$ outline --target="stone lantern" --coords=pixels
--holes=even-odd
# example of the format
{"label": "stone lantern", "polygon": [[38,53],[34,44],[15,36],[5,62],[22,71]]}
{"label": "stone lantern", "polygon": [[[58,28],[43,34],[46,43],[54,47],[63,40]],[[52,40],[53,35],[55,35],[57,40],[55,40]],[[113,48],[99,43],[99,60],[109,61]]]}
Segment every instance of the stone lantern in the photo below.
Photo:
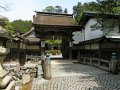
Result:
{"label": "stone lantern", "polygon": [[7,30],[3,29],[3,27],[1,27],[5,24],[2,22],[1,21],[2,21],[0,16],[0,89],[1,90],[14,90],[13,87],[14,89],[15,82],[16,81],[12,80],[12,76],[8,73],[10,72],[7,72],[7,71],[3,69],[3,61],[7,54],[8,52],[9,54],[9,49],[6,48],[6,43],[9,38],[9,36]]}

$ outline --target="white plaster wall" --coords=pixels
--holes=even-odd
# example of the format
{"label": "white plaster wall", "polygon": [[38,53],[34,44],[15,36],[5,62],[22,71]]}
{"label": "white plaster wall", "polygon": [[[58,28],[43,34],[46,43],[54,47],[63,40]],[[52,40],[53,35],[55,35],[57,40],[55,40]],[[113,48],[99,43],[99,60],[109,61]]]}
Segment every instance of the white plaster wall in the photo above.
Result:
{"label": "white plaster wall", "polygon": [[92,31],[91,26],[96,24],[97,23],[95,19],[90,19],[85,26],[85,32],[84,30],[85,35],[84,40],[86,40],[84,41],[89,40],[101,37],[103,36],[103,32],[100,30],[93,30]]}
{"label": "white plaster wall", "polygon": [[112,31],[108,31],[110,30],[108,29],[104,31],[103,30],[103,35],[108,35],[114,33],[114,34],[117,33],[115,34],[119,33],[119,26],[115,26],[117,27],[114,27]]}

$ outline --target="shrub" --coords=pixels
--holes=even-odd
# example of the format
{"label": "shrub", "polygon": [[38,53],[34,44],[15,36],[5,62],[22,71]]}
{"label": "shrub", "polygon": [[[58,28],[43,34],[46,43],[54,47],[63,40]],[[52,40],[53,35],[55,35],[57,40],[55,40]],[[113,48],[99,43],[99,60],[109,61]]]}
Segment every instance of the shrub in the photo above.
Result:
{"label": "shrub", "polygon": [[61,53],[61,51],[59,50],[57,50],[57,54],[60,55]]}
{"label": "shrub", "polygon": [[50,54],[51,53],[53,55],[60,55],[61,53],[61,51],[59,50],[47,50],[46,49],[45,54]]}
{"label": "shrub", "polygon": [[56,53],[57,55],[56,50],[51,50],[49,51],[53,54],[51,55],[56,55]]}

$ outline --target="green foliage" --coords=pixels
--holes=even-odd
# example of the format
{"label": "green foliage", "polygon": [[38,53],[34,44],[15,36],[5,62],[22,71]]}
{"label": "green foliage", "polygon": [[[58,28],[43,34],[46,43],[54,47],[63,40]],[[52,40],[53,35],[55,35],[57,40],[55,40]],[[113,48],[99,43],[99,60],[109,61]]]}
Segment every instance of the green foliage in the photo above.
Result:
{"label": "green foliage", "polygon": [[54,44],[53,40],[49,39],[44,42],[47,43],[49,45],[53,45]]}
{"label": "green foliage", "polygon": [[6,25],[2,26],[7,30],[9,31],[7,32],[11,35],[13,32],[13,27],[11,23],[12,22],[9,22],[8,18],[7,18],[3,16],[2,20],[1,18],[0,21],[2,22]]}
{"label": "green foliage", "polygon": [[43,12],[47,12],[54,13],[55,12],[55,8],[53,6],[50,6],[46,7],[44,10],[43,8]]}
{"label": "green foliage", "polygon": [[119,14],[120,12],[120,0],[96,0],[96,2],[95,6],[97,6],[98,11],[106,14],[106,13],[109,14]]}
{"label": "green foliage", "polygon": [[74,6],[73,7],[73,13],[76,21],[79,22],[80,19],[84,11],[98,11],[96,7],[96,3],[94,2],[84,3],[83,6],[81,2],[78,2],[78,4]]}
{"label": "green foliage", "polygon": [[82,15],[83,11],[83,7],[81,3],[82,2],[77,2],[79,3],[75,6],[73,6],[73,13],[76,21],[79,22],[80,19]]}
{"label": "green foliage", "polygon": [[20,20],[16,20],[12,22],[13,29],[18,32],[21,33],[23,33],[29,31],[32,26],[32,21],[24,20],[26,21]]}
{"label": "green foliage", "polygon": [[44,42],[47,43],[49,45],[58,45],[62,43],[62,41],[58,39],[54,40],[49,39]]}
{"label": "green foliage", "polygon": [[8,18],[4,17],[2,17],[4,18],[0,20],[5,23],[4,29],[5,27],[6,31],[7,29],[9,33],[12,34],[16,32],[16,31],[20,33],[22,33],[26,32],[30,30],[32,26],[32,21],[30,21],[24,20],[26,21],[20,20],[16,20],[12,22],[9,22]]}
{"label": "green foliage", "polygon": [[5,29],[9,31],[8,32],[12,35],[14,32],[12,24],[12,22],[6,22]]}
{"label": "green foliage", "polygon": [[53,41],[55,45],[58,45],[62,43],[62,40],[57,39]]}

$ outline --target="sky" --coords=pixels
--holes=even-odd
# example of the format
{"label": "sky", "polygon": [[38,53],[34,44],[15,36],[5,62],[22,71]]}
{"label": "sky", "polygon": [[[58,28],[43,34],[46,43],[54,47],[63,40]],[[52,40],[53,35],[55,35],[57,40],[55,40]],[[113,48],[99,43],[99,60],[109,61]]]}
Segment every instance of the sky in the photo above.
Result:
{"label": "sky", "polygon": [[32,20],[33,16],[34,14],[35,16],[35,12],[33,11],[43,11],[41,10],[45,9],[45,7],[50,6],[61,6],[63,9],[64,11],[64,8],[67,8],[68,12],[68,14],[72,14],[73,10],[72,9],[75,4],[76,6],[78,2],[84,3],[86,2],[95,1],[93,0],[3,0],[1,1],[0,2],[1,4],[0,5],[3,6],[8,7],[8,11],[0,10],[0,15],[6,16],[10,21],[22,19],[23,20]]}

